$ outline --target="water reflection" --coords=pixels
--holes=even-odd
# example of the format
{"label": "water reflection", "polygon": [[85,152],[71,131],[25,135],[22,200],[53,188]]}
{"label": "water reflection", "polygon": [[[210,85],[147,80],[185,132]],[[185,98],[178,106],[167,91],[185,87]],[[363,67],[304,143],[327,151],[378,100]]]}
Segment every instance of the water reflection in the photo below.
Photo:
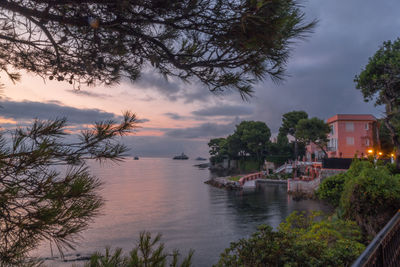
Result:
{"label": "water reflection", "polygon": [[[97,250],[101,250],[106,246],[121,247],[127,252],[134,246],[140,231],[147,230],[155,233],[159,232],[163,234],[163,239],[168,249],[177,248],[185,254],[191,248],[195,249],[194,261],[196,266],[210,266],[217,262],[219,255],[231,242],[250,235],[261,224],[268,224],[275,227],[289,214],[295,210],[327,209],[316,201],[304,201],[296,202],[286,195],[286,185],[262,185],[255,190],[237,191],[229,191],[212,187],[203,183],[209,178],[210,174],[207,169],[200,169],[193,167],[196,161],[176,161],[169,159],[142,158],[136,161],[130,160],[117,166],[113,165],[100,166],[95,163],[91,164],[91,171],[105,182],[101,193],[107,201],[103,211],[103,215],[97,218],[87,231],[82,234],[83,238],[76,250],[82,255],[88,255]],[[49,249],[45,245],[38,250],[38,255],[49,256]],[[60,262],[56,262],[53,266],[61,266]]]}

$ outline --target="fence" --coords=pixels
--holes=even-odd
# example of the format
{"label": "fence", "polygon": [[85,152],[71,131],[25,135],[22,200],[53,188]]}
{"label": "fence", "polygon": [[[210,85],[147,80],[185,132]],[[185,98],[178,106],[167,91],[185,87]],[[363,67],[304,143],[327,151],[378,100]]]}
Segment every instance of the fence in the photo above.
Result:
{"label": "fence", "polygon": [[325,158],[323,159],[322,160],[322,167],[328,169],[347,169],[349,168],[351,164],[353,159],[347,158]]}
{"label": "fence", "polygon": [[395,267],[400,266],[400,209],[380,232],[376,236],[357,260],[353,263],[352,267]]}

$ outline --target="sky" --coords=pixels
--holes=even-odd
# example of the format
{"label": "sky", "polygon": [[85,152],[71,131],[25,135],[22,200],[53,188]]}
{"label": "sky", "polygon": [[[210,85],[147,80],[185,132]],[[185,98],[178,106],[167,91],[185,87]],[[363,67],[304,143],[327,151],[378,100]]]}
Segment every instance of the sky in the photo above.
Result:
{"label": "sky", "polygon": [[315,18],[319,21],[315,31],[304,41],[295,41],[287,67],[287,77],[279,85],[267,79],[255,85],[255,95],[248,101],[243,101],[237,93],[229,91],[218,95],[211,93],[204,87],[194,82],[184,83],[177,80],[166,80],[153,70],[147,70],[136,83],[124,82],[111,87],[93,87],[76,90],[67,83],[43,80],[30,74],[24,74],[22,80],[14,84],[2,76],[1,81],[5,84],[0,101],[0,121],[3,128],[28,125],[33,118],[50,119],[67,116],[70,128],[83,129],[93,122],[112,119],[118,121],[123,111],[129,110],[135,112],[140,120],[139,127],[134,134],[124,138],[124,142],[130,149],[130,154],[145,157],[171,157],[182,152],[193,158],[200,156],[208,157],[208,142],[210,138],[225,137],[233,132],[236,125],[243,120],[257,120],[265,122],[273,133],[277,133],[284,113],[295,110],[304,110],[311,116],[326,119],[338,113],[358,114],[363,113],[372,114],[379,118],[383,116],[383,108],[364,102],[361,93],[355,89],[354,78],[362,69],[383,42],[400,37],[400,0],[372,0],[332,1],[311,0],[302,2],[308,22]]}

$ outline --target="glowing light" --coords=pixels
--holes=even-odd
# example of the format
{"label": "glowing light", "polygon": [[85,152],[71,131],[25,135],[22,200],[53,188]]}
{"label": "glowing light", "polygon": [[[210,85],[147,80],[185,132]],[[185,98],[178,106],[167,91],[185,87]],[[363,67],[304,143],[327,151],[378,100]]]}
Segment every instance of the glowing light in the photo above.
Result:
{"label": "glowing light", "polygon": [[100,21],[98,18],[88,18],[88,22],[90,26],[96,29],[99,27]]}
{"label": "glowing light", "polygon": [[391,157],[394,157],[394,154],[392,152]]}
{"label": "glowing light", "polygon": [[382,152],[378,152],[378,155],[382,155]]}
{"label": "glowing light", "polygon": [[374,153],[373,152],[372,148],[371,150],[370,148],[367,152],[370,154]]}

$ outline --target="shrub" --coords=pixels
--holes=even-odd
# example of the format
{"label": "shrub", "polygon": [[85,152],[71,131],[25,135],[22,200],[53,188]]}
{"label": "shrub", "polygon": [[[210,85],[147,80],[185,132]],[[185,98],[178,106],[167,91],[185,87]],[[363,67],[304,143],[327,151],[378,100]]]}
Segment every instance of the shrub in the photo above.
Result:
{"label": "shrub", "polygon": [[347,174],[348,177],[345,183],[343,192],[340,201],[340,207],[343,213],[344,218],[352,219],[356,221],[368,235],[374,236],[380,231],[400,207],[400,174],[393,175],[387,166],[376,166],[369,162],[354,162]]}
{"label": "shrub", "polygon": [[237,242],[233,242],[230,247],[226,249],[220,256],[219,263],[215,266],[278,266],[283,264],[285,260],[285,253],[290,246],[291,239],[282,232],[274,232],[270,226],[262,225],[258,229],[249,239],[242,239]]}
{"label": "shrub", "polygon": [[218,264],[215,266],[250,266],[254,267],[263,266],[349,266],[361,253],[365,247],[361,242],[361,232],[355,222],[333,218],[321,218],[320,213],[314,213],[308,216],[303,213],[298,213],[294,212],[279,226],[278,231],[273,231],[271,227],[263,225],[249,239],[242,239],[234,243],[221,254]]}
{"label": "shrub", "polygon": [[344,185],[347,175],[348,174],[342,173],[335,175],[327,178],[323,180],[319,186],[318,190],[316,192],[317,197],[322,200],[326,201],[335,207],[338,207],[343,190]]}
{"label": "shrub", "polygon": [[244,172],[258,171],[260,168],[260,163],[254,160],[243,160],[239,162],[239,169]]}
{"label": "shrub", "polygon": [[[139,241],[137,246],[126,256],[123,255],[122,249],[118,248],[111,252],[111,248],[107,248],[104,254],[97,252],[91,256],[90,261],[85,264],[85,267],[127,267],[131,266],[140,267],[164,267],[168,266],[175,267],[189,267],[192,265],[191,261],[194,252],[191,250],[186,258],[183,259],[181,264],[179,264],[179,254],[178,250],[174,250],[172,254],[169,254],[164,251],[164,244],[160,242],[161,236],[159,233],[153,240],[151,237],[151,233],[147,232],[141,232]],[[167,260],[172,257],[170,261]]]}

